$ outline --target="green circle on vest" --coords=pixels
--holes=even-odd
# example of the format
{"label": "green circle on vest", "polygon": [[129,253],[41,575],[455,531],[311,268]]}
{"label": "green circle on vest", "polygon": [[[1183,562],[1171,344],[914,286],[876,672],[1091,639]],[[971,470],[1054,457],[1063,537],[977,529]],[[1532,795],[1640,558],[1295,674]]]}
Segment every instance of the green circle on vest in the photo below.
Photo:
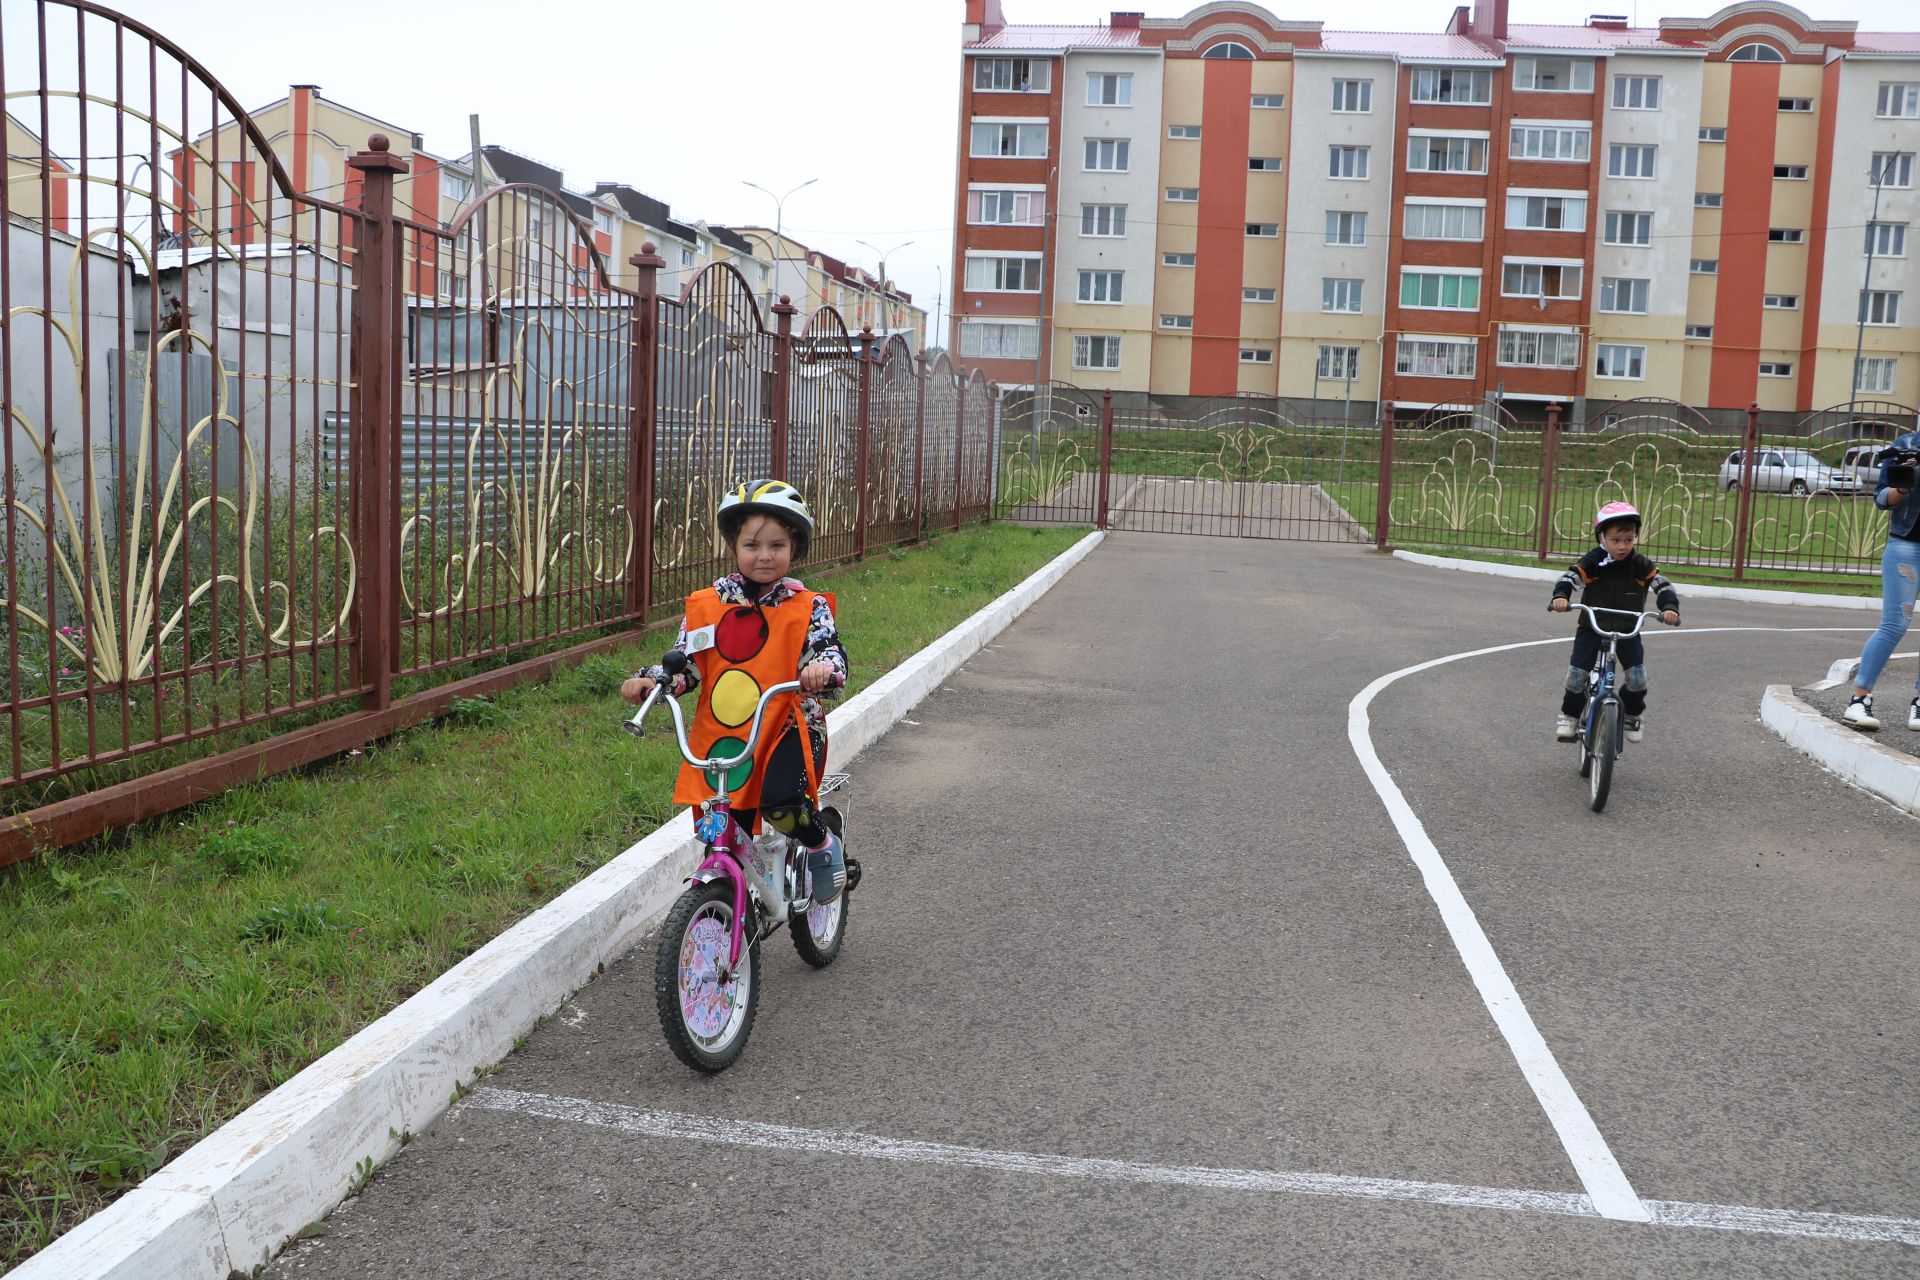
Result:
{"label": "green circle on vest", "polygon": [[[708,758],[729,758],[742,752],[746,745],[743,740],[732,737],[724,737],[715,741],[708,751]],[[732,769],[727,776],[727,791],[734,792],[741,788],[751,775],[754,763],[753,759],[746,759]],[[706,774],[709,785],[717,791],[721,785],[716,771],[707,769]]]}

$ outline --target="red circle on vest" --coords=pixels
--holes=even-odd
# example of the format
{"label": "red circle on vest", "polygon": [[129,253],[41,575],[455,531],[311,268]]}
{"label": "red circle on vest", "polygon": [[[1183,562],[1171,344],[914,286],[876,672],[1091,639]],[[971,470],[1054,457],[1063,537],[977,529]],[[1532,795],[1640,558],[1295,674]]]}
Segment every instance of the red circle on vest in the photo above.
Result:
{"label": "red circle on vest", "polygon": [[768,640],[769,626],[759,610],[743,606],[730,611],[718,622],[715,633],[715,648],[721,658],[728,663],[738,664],[748,662],[760,652]]}

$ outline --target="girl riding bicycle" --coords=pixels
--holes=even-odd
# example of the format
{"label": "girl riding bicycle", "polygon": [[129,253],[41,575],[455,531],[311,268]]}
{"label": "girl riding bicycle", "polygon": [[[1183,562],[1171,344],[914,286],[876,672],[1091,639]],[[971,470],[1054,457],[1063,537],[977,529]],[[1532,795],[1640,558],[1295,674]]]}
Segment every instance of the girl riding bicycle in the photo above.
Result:
{"label": "girl riding bicycle", "polygon": [[[750,835],[760,820],[806,847],[816,903],[832,903],[844,884],[844,855],[839,837],[822,820],[815,800],[827,750],[825,702],[847,681],[848,658],[838,635],[831,595],[812,592],[786,571],[806,556],[815,525],[801,494],[781,480],[759,479],[738,486],[721,498],[716,522],[739,568],[690,596],[674,647],[692,659],[682,674],[672,677],[667,692],[675,696],[696,688],[701,691],[689,740],[706,756],[724,757],[741,751],[746,727],[763,689],[798,677],[803,696],[785,695],[768,703],[767,723],[745,779],[733,788],[733,816]],[[712,792],[706,777],[684,764],[674,792],[674,802],[698,806]],[[655,681],[642,673],[623,683],[620,696],[634,705],[644,702]]]}
{"label": "girl riding bicycle", "polygon": [[[1641,524],[1641,514],[1628,502],[1610,502],[1601,506],[1593,522],[1597,546],[1574,563],[1556,582],[1551,601],[1553,611],[1567,612],[1574,592],[1580,589],[1582,602],[1597,609],[1612,609],[1635,613],[1643,611],[1649,590],[1653,593],[1664,624],[1679,625],[1678,592],[1648,557],[1634,550]],[[1571,743],[1580,735],[1576,719],[1584,705],[1587,675],[1603,642],[1584,614],[1572,648],[1561,708],[1555,722],[1556,740]],[[1616,652],[1624,671],[1621,707],[1626,740],[1638,743],[1643,737],[1648,685],[1643,640],[1637,635],[1618,641]]]}

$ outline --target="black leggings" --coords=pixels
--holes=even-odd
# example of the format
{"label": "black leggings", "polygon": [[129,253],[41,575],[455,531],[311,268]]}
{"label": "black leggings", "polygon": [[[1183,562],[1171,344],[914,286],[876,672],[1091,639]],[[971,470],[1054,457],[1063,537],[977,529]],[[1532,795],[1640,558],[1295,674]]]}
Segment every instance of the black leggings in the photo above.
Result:
{"label": "black leggings", "polygon": [[[763,813],[769,826],[809,847],[817,847],[828,839],[828,830],[820,819],[813,797],[809,792],[805,760],[801,748],[800,729],[791,725],[774,747],[761,781],[762,809],[733,808],[733,817],[749,835],[755,832],[757,819]],[[808,728],[817,772],[824,772],[827,744],[824,731]]]}
{"label": "black leggings", "polygon": [[[1624,716],[1637,717],[1644,713],[1647,701],[1647,687],[1643,638],[1638,635],[1616,642],[1617,686]],[[1586,677],[1603,645],[1601,637],[1584,625],[1576,632],[1561,710],[1564,715],[1578,716],[1585,705]]]}

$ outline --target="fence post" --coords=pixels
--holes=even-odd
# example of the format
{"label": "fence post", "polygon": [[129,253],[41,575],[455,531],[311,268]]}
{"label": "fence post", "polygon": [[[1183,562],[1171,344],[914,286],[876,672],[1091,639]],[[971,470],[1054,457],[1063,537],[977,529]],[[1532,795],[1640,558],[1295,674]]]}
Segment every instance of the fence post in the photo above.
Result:
{"label": "fence post", "polygon": [[1542,561],[1548,559],[1552,505],[1555,495],[1555,478],[1557,463],[1557,450],[1560,428],[1561,407],[1558,402],[1549,402],[1546,407],[1547,420],[1542,460],[1538,507],[1537,556]]}
{"label": "fence post", "polygon": [[361,681],[373,684],[363,701],[368,708],[385,709],[392,704],[392,681],[399,664],[399,547],[397,538],[399,455],[397,372],[400,362],[397,275],[399,237],[395,234],[393,186],[396,175],[409,172],[410,162],[391,153],[388,136],[378,132],[368,137],[367,150],[348,157],[347,166],[363,174],[360,208],[364,221],[354,247],[350,369],[354,386],[351,423],[357,510],[356,533],[361,561],[355,614]]}
{"label": "fence post", "polygon": [[1380,430],[1380,445],[1376,511],[1376,547],[1384,551],[1388,544],[1394,445],[1394,418],[1391,404],[1382,404],[1383,415]]}
{"label": "fence post", "polygon": [[1109,527],[1109,510],[1111,475],[1111,454],[1113,423],[1112,406],[1112,388],[1105,388],[1102,395],[1098,484],[1096,496],[1096,527],[1105,532]]}
{"label": "fence post", "polygon": [[915,426],[915,447],[913,476],[914,498],[914,539],[918,542],[924,535],[924,455],[926,398],[931,362],[923,350],[914,357],[917,370],[917,396]]}
{"label": "fence post", "polygon": [[652,606],[653,526],[657,439],[658,307],[657,271],[666,264],[652,241],[644,241],[640,253],[630,256],[629,263],[636,269],[637,287],[631,324],[629,439],[626,494],[636,533],[627,563],[626,609],[644,625]]}
{"label": "fence post", "polygon": [[871,400],[874,333],[868,324],[860,333],[855,472],[856,495],[856,520],[854,551],[856,557],[865,556],[870,509],[868,485],[871,433]]}
{"label": "fence post", "polygon": [[954,445],[955,473],[955,488],[953,499],[952,524],[955,531],[961,528],[961,498],[964,469],[964,425],[968,379],[956,374],[957,393],[955,398]]}
{"label": "fence post", "polygon": [[793,335],[792,326],[797,310],[788,295],[782,294],[772,310],[776,323],[769,450],[769,476],[783,479],[787,478],[790,417]]}
{"label": "fence post", "polygon": [[1735,581],[1743,579],[1748,555],[1751,519],[1753,507],[1753,484],[1759,438],[1759,405],[1754,401],[1748,408],[1739,496],[1737,508],[1732,576]]}

